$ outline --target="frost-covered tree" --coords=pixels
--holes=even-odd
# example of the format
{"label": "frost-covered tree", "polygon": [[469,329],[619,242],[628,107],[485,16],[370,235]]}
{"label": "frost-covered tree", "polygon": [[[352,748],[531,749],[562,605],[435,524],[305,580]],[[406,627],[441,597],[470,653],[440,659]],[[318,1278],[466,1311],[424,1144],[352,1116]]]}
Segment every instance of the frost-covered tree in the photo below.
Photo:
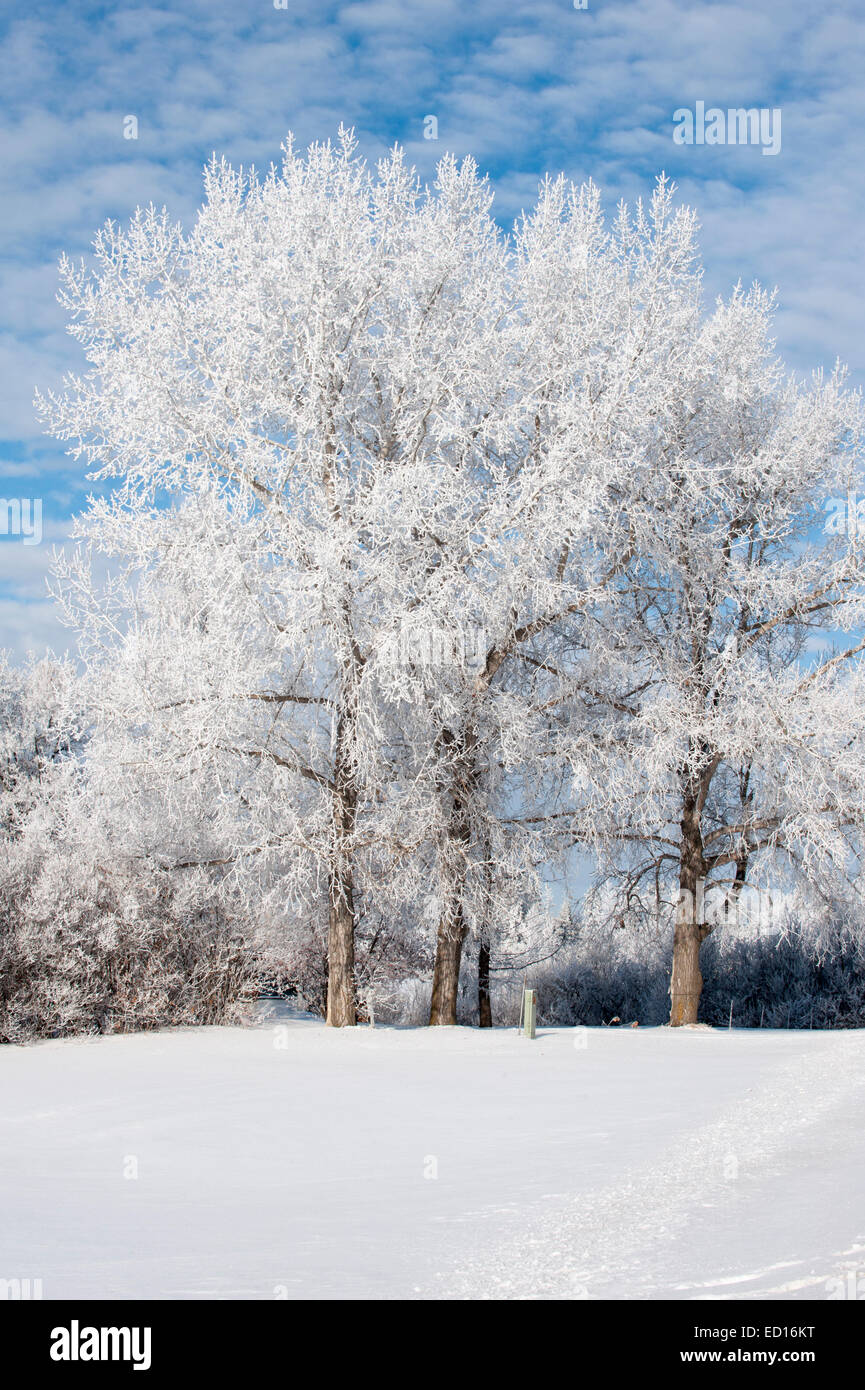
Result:
{"label": "frost-covered tree", "polygon": [[0,652],[0,796],[2,800],[2,829],[7,836],[14,839],[38,789],[43,773],[61,764],[83,738],[83,715],[76,707],[77,682],[72,663],[49,656],[41,660],[31,657],[20,667],[13,664],[7,652]]}
{"label": "frost-covered tree", "polygon": [[[153,208],[138,213],[126,231],[109,225],[97,239],[94,269],[63,262],[64,300],[92,369],[42,405],[47,420],[99,477],[116,480],[111,500],[95,502],[78,527],[83,549],[59,574],[67,612],[82,633],[102,726],[116,745],[110,763],[119,778],[161,783],[175,808],[189,795],[201,814],[183,819],[203,859],[278,869],[284,898],[310,911],[324,893],[328,910],[329,1023],[353,1024],[355,900],[360,859],[405,859],[415,847],[391,750],[396,743],[378,678],[383,665],[402,677],[401,611],[411,610],[420,579],[440,563],[439,539],[430,527],[429,495],[461,466],[466,430],[478,427],[473,400],[491,400],[504,288],[500,239],[489,214],[490,193],[470,162],[442,161],[434,190],[424,195],[397,151],[371,174],[344,132],[338,146],[314,145],[303,159],[288,142],[282,167],[263,179],[215,161],[206,174],[206,203],[188,236]],[[116,568],[106,588],[93,581],[93,554],[110,557]]]}
{"label": "frost-covered tree", "polygon": [[764,293],[737,291],[684,343],[678,373],[645,463],[633,556],[619,578],[616,603],[591,648],[582,700],[585,728],[578,779],[599,847],[623,872],[623,901],[648,900],[657,912],[670,884],[676,899],[670,1023],[696,1022],[701,988],[700,947],[756,873],[838,877],[856,869],[865,795],[865,760],[861,726],[862,626],[865,615],[865,548],[860,537],[827,534],[823,521],[827,497],[860,490],[862,431],[860,399],[844,387],[843,373],[801,382],[785,376],[770,336],[772,302]]}
{"label": "frost-covered tree", "polygon": [[[188,234],[151,208],[98,236],[92,268],[63,263],[64,299],[91,369],[41,404],[47,423],[113,490],[78,522],[79,553],[58,563],[59,592],[81,640],[94,719],[89,778],[104,804],[127,805],[130,850],[168,872],[208,872],[297,937],[295,956],[327,954],[327,1021],[354,1023],[357,987],[399,977],[394,961],[420,961],[435,940],[430,1022],[455,1023],[464,941],[477,941],[481,1016],[488,1019],[490,953],[524,937],[550,868],[576,839],[617,863],[630,851],[628,892],[672,874],[678,896],[672,1020],[697,1015],[702,885],[716,877],[733,893],[776,850],[812,870],[850,855],[860,780],[858,735],[838,683],[860,649],[861,544],[812,534],[825,495],[857,486],[859,407],[838,378],[804,387],[783,379],[767,338],[768,301],[741,293],[703,320],[694,221],[662,178],[650,203],[604,223],[597,189],[547,181],[536,206],[507,238],[492,219],[490,190],[471,161],[442,160],[434,187],[422,191],[398,150],[369,171],[345,134],[300,156],[288,140],[282,165],[263,178],[215,160],[206,173],[206,202]],[[850,633],[848,656],[808,667],[805,644],[825,621]],[[359,921],[369,925],[363,968],[354,957]]]}
{"label": "frost-covered tree", "polygon": [[[101,793],[98,758],[91,757],[93,728],[85,690],[69,663],[51,658],[14,669],[4,657],[0,663],[0,990],[0,1041],[94,1031],[116,1031],[180,1023],[219,1022],[235,1016],[238,998],[252,971],[245,924],[214,876],[201,870],[175,875],[142,847],[150,836],[138,821],[143,805],[133,797],[113,799]],[[150,819],[159,820],[159,805],[150,806]]]}
{"label": "frost-covered tree", "polygon": [[508,270],[510,314],[500,325],[499,377],[491,400],[470,397],[477,419],[464,435],[459,468],[441,493],[434,527],[442,554],[418,593],[418,611],[444,631],[458,621],[472,659],[444,667],[439,679],[419,679],[411,701],[415,718],[432,724],[413,741],[426,752],[424,770],[438,792],[436,838],[441,901],[430,1022],[455,1023],[461,950],[469,931],[477,938],[482,976],[495,933],[507,933],[541,893],[541,869],[558,852],[555,802],[565,768],[580,632],[631,553],[640,479],[633,466],[666,399],[684,330],[696,315],[699,286],[690,213],[672,208],[672,189],[662,179],[648,208],[622,209],[611,228],[605,227],[597,189],[560,180],[543,185],[537,206],[516,228]]}

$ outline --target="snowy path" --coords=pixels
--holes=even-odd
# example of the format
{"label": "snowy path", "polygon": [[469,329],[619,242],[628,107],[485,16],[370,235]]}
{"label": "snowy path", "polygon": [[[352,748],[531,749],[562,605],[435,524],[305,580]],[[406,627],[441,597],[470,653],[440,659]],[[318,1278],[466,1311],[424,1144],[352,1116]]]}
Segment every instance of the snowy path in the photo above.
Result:
{"label": "snowy path", "polygon": [[[522,1217],[495,1254],[485,1251],[483,1270],[478,1262],[463,1273],[458,1288],[475,1297],[485,1280],[493,1297],[732,1298],[829,1297],[832,1279],[840,1276],[846,1289],[848,1270],[865,1276],[865,1183],[861,1177],[865,1146],[865,1039],[858,1033],[813,1040],[760,1084],[749,1088],[710,1123],[672,1134],[668,1148],[654,1163],[636,1163],[625,1179],[575,1199],[555,1200]],[[858,1291],[865,1297],[864,1277]]]}
{"label": "snowy path", "polygon": [[533,1044],[505,1031],[360,1029],[337,1032],[298,1019],[280,1027],[194,1030],[0,1049],[0,1278],[42,1278],[45,1297],[208,1297],[825,1298],[857,1276],[865,1296],[865,1033],[791,1033],[684,1030],[545,1030]]}

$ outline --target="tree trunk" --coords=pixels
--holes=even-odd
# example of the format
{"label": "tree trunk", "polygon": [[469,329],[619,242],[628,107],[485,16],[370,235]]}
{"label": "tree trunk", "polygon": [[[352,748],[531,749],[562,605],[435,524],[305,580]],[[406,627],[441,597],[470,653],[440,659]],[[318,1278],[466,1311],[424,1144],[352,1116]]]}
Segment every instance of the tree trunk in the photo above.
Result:
{"label": "tree trunk", "polygon": [[354,971],[354,930],[355,926],[352,883],[350,875],[335,878],[332,884],[330,898],[328,945],[328,981],[326,1022],[328,1026],[337,1027],[354,1026],[356,1022]]}
{"label": "tree trunk", "polygon": [[461,921],[461,912],[448,914],[450,920],[441,922],[439,926],[434,967],[430,1017],[430,1026],[454,1026],[457,1021],[457,1005],[462,948],[466,930]]}
{"label": "tree trunk", "polygon": [[[439,732],[438,751],[451,757],[451,788],[453,800],[449,819],[445,852],[449,866],[450,897],[439,923],[433,981],[430,1018],[430,1025],[455,1025],[462,946],[467,930],[463,917],[463,895],[472,840],[472,813],[478,790],[478,771],[476,765],[478,734],[476,715],[470,715],[457,734],[446,725]],[[506,658],[506,651],[497,645],[487,653],[484,669],[474,682],[473,698],[478,701],[489,689],[492,681]]]}
{"label": "tree trunk", "polygon": [[707,934],[704,907],[705,864],[700,821],[700,803],[696,794],[685,795],[681,825],[680,886],[675,921],[672,970],[670,990],[671,1000],[670,1026],[674,1027],[697,1023],[703,982],[699,962],[701,945]]}
{"label": "tree trunk", "polygon": [[699,959],[703,936],[701,928],[695,919],[693,904],[684,900],[680,891],[674,937],[673,962],[670,991],[671,997],[670,1025],[674,1027],[697,1022],[700,998],[703,982],[699,964]]}
{"label": "tree trunk", "polygon": [[492,1028],[492,1021],[490,987],[490,947],[488,939],[482,938],[479,945],[478,962],[478,1004],[479,1028]]}
{"label": "tree trunk", "polygon": [[337,729],[333,790],[334,856],[330,872],[329,901],[327,1025],[335,1027],[355,1026],[356,1016],[354,969],[354,943],[355,921],[351,838],[354,832],[357,801],[356,785],[348,751],[349,717],[341,715]]}
{"label": "tree trunk", "polygon": [[455,790],[444,850],[446,868],[447,896],[438,929],[429,1025],[455,1025],[457,1020],[457,1005],[462,948],[467,931],[463,910],[463,895],[471,836],[467,806],[467,791],[473,775],[463,765]]}

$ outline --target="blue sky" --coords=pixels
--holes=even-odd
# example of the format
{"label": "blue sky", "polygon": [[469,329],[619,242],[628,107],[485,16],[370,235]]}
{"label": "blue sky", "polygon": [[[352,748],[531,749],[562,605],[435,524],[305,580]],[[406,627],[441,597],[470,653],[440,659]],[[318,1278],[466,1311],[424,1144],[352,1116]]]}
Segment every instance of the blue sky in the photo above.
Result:
{"label": "blue sky", "polygon": [[[580,11],[568,0],[470,0],[367,0],[346,4],[291,0],[280,10],[269,0],[173,0],[172,6],[33,0],[24,8],[3,0],[0,22],[0,209],[0,497],[43,499],[43,543],[27,546],[18,537],[0,538],[0,644],[18,653],[70,644],[44,594],[50,546],[64,538],[71,514],[83,505],[87,485],[80,470],[40,430],[31,407],[34,388],[56,386],[63,371],[83,365],[55,300],[59,252],[83,255],[105,218],[126,219],[138,203],[164,203],[188,226],[201,199],[201,168],[214,150],[237,162],[269,166],[290,128],[301,144],[334,135],[340,122],[355,127],[363,153],[374,156],[399,141],[425,178],[445,151],[472,154],[492,179],[503,224],[532,202],[544,171],[596,179],[608,204],[647,193],[663,168],[701,216],[707,298],[754,279],[779,290],[778,343],[790,366],[800,370],[846,360],[857,383],[865,385],[863,229],[865,222],[865,16],[854,0],[812,6],[761,0],[760,6],[668,0],[592,0]],[[782,146],[778,156],[764,156],[759,146],[674,144],[673,112],[701,101],[713,107],[781,108]],[[433,114],[438,122],[438,140],[424,140],[424,119]],[[124,139],[124,118],[138,120],[138,139]]]}

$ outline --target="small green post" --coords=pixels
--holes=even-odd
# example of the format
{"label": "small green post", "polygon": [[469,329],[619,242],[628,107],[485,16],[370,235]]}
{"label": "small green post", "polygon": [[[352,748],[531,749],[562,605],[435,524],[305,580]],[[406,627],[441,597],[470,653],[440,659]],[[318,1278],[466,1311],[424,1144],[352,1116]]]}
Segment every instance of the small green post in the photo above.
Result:
{"label": "small green post", "polygon": [[524,1036],[534,1040],[536,1036],[536,991],[532,989],[524,989],[523,1030]]}

